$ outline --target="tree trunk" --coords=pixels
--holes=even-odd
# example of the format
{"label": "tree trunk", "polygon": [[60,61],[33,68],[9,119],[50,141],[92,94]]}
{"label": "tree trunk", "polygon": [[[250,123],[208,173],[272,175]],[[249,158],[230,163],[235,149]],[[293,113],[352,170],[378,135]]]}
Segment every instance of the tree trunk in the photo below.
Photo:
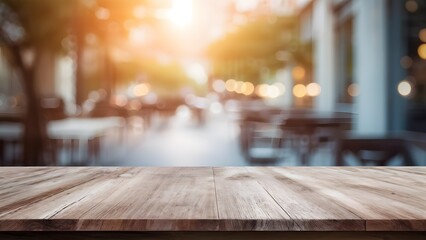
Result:
{"label": "tree trunk", "polygon": [[24,148],[23,157],[23,161],[24,165],[45,165],[45,160],[43,156],[45,150],[45,144],[47,141],[47,132],[46,125],[40,104],[40,99],[38,95],[35,90],[36,88],[34,81],[34,74],[28,74],[25,78],[26,83],[25,90],[26,95],[27,99],[27,103],[26,116],[24,121],[25,129],[23,143]]}
{"label": "tree trunk", "polygon": [[46,122],[43,116],[42,109],[40,103],[40,99],[36,90],[35,82],[34,69],[32,68],[27,69],[23,62],[19,47],[12,47],[12,51],[16,65],[21,72],[23,88],[26,99],[26,110],[24,120],[24,133],[22,141],[23,143],[23,156],[22,163],[27,166],[44,165],[44,156],[45,144],[47,141],[47,133]]}

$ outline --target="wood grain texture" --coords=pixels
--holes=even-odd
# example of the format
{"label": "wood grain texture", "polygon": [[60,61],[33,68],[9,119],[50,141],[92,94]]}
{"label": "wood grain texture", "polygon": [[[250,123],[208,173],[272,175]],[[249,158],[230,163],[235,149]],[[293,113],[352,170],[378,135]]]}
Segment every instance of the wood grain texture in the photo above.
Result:
{"label": "wood grain texture", "polygon": [[221,231],[215,232],[181,232],[121,232],[82,232],[78,232],[0,232],[0,239],[5,240],[106,240],[104,239],[113,240],[257,240],[261,239],[270,240],[399,240],[403,239],[412,240],[425,240],[425,233],[421,232],[345,232],[308,232],[300,231],[296,232],[292,231],[282,232],[261,232],[257,231],[225,232]]}
{"label": "wood grain texture", "polygon": [[71,167],[0,167],[0,231],[360,231],[426,231],[426,167],[296,167],[292,168],[278,167],[173,168]]}
{"label": "wood grain texture", "polygon": [[338,202],[331,198],[328,198],[319,192],[302,182],[296,181],[283,175],[271,168],[249,168],[253,178],[258,179],[259,183],[285,211],[292,219],[297,230],[306,230],[311,231],[315,230],[326,231],[337,231],[335,230],[346,231],[354,230],[363,231],[365,228],[365,221],[346,208],[338,204]]}
{"label": "wood grain texture", "polygon": [[290,217],[259,183],[247,170],[247,168],[215,168],[214,173],[215,179],[218,210],[218,214],[221,220],[219,228],[225,231],[262,230],[290,230],[294,229],[293,222]]}
{"label": "wood grain texture", "polygon": [[[417,230],[424,231],[426,226],[426,201],[424,200],[426,191],[426,178],[417,174],[393,179],[387,172],[386,168],[343,168],[335,167],[333,168],[311,168],[297,169],[293,168],[279,169],[274,169],[285,177],[302,184],[350,211],[365,220],[365,227],[367,231],[392,231]],[[408,185],[409,181],[412,185]]]}

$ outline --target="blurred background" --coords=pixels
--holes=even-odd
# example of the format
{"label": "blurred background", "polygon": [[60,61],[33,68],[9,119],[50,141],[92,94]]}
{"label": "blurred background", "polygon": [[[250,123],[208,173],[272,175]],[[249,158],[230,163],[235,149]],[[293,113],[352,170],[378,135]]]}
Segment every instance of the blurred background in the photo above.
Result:
{"label": "blurred background", "polygon": [[116,0],[0,0],[0,166],[58,165],[65,166],[229,166],[262,165],[296,166],[303,165],[322,166],[345,165],[426,165],[426,0]]}

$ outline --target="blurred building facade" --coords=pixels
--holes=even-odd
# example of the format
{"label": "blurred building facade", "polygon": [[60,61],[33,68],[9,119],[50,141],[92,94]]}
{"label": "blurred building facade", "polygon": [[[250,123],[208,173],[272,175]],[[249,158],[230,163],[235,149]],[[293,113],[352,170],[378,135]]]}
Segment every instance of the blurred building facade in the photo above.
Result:
{"label": "blurred building facade", "polygon": [[376,0],[315,0],[313,1],[299,1],[301,27],[300,31],[302,40],[313,45],[313,80],[321,85],[321,94],[315,100],[315,109],[329,111],[347,111],[356,114],[353,128],[359,133],[378,134],[402,130],[425,131],[425,111],[424,74],[420,71],[425,61],[421,51],[422,41],[421,32],[425,27],[426,5],[424,1]]}

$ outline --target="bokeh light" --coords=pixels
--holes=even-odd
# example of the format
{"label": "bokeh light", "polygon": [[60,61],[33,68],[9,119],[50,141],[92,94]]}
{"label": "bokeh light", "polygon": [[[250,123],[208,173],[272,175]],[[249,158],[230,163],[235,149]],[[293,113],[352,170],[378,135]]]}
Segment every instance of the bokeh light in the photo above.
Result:
{"label": "bokeh light", "polygon": [[148,94],[150,90],[150,85],[146,83],[142,83],[137,85],[133,87],[133,93],[136,97],[140,97],[144,96]]}
{"label": "bokeh light", "polygon": [[226,89],[226,85],[224,81],[222,80],[215,80],[212,84],[212,86],[213,90],[219,93],[223,93]]}
{"label": "bokeh light", "polygon": [[242,88],[242,93],[247,96],[253,94],[254,90],[254,85],[250,82],[244,82]]}
{"label": "bokeh light", "polygon": [[425,60],[426,60],[426,44],[421,44],[418,49],[418,53],[419,57]]}
{"label": "bokeh light", "polygon": [[110,11],[108,9],[100,7],[100,8],[97,9],[95,13],[96,17],[101,20],[105,20],[109,19],[110,15]]}
{"label": "bokeh light", "polygon": [[424,28],[420,30],[419,34],[419,38],[422,42],[426,42],[426,28]]}
{"label": "bokeh light", "polygon": [[307,85],[306,90],[308,96],[314,97],[319,96],[321,92],[321,88],[319,84],[317,83],[311,83]]}
{"label": "bokeh light", "polygon": [[404,80],[399,83],[397,88],[398,92],[401,96],[407,97],[411,95],[412,93],[412,85],[409,81],[405,80]]}
{"label": "bokeh light", "polygon": [[268,91],[268,85],[266,84],[259,84],[261,85],[257,85],[255,91],[256,95],[260,97],[267,97]]}
{"label": "bokeh light", "polygon": [[405,7],[408,12],[412,12],[412,13],[417,11],[418,9],[418,3],[414,0],[409,0],[405,3]]}
{"label": "bokeh light", "polygon": [[227,91],[232,92],[234,92],[236,89],[236,85],[237,81],[233,79],[230,79],[226,81],[226,86],[225,86]]}
{"label": "bokeh light", "polygon": [[302,98],[302,97],[306,96],[307,92],[306,87],[302,84],[298,84],[293,87],[293,95],[298,98]]}
{"label": "bokeh light", "polygon": [[355,97],[359,95],[359,91],[358,86],[356,83],[353,83],[349,85],[347,89],[348,95],[352,97]]}
{"label": "bokeh light", "polygon": [[235,92],[239,94],[242,94],[243,92],[243,88],[244,82],[241,81],[237,81],[236,84],[236,88]]}
{"label": "bokeh light", "polygon": [[280,83],[281,84],[275,84],[271,85],[265,84],[261,84],[257,86],[256,85],[255,91],[256,95],[263,98],[276,98],[283,94],[283,93],[285,90],[286,89],[282,86],[284,85]]}
{"label": "bokeh light", "polygon": [[113,103],[118,106],[120,107],[124,107],[128,102],[128,100],[126,96],[122,95],[118,95],[114,97],[114,99]]}

